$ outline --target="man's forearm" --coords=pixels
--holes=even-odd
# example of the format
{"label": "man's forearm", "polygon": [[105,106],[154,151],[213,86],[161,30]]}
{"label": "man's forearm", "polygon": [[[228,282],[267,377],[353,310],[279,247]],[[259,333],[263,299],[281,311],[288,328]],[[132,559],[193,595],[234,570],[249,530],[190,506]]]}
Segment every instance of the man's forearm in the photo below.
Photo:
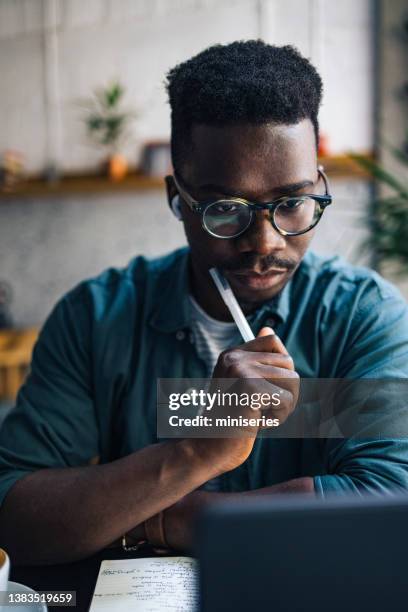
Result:
{"label": "man's forearm", "polygon": [[152,445],[128,456],[104,465],[57,469],[46,469],[35,472],[23,478],[14,485],[6,497],[0,509],[0,545],[7,549],[14,563],[35,564],[61,562],[77,559],[95,553],[158,512],[174,504],[214,475],[211,470],[196,458],[185,441],[178,441]]}
{"label": "man's forearm", "polygon": [[208,492],[204,490],[194,491],[165,511],[164,519],[165,525],[166,540],[171,547],[180,550],[189,550],[192,545],[192,541],[195,522],[198,515],[206,506],[218,500],[228,500],[233,501],[240,500],[245,497],[252,497],[270,495],[299,493],[306,494],[314,494],[314,487],[313,478],[309,477],[302,477],[263,488],[247,491],[230,493],[214,492]]}

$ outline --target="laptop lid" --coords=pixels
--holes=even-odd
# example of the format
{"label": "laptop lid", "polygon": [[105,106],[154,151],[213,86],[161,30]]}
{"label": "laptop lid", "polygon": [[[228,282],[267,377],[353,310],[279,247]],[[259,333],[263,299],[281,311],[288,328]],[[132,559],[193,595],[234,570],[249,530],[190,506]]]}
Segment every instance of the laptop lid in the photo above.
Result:
{"label": "laptop lid", "polygon": [[200,562],[200,592],[202,612],[230,611],[239,612],[293,612],[297,611],[332,612],[403,610],[408,609],[408,497],[335,499],[320,501],[307,497],[294,496],[284,499],[249,499],[231,503],[218,503],[204,514],[200,522],[197,536],[197,551]]}

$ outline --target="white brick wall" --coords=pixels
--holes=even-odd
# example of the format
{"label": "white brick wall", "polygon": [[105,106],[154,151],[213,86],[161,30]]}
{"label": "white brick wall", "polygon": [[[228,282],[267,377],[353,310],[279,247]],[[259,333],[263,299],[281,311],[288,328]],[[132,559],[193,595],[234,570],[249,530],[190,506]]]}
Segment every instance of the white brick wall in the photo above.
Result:
{"label": "white brick wall", "polygon": [[[152,138],[167,138],[169,134],[169,114],[163,84],[164,75],[171,66],[214,43],[262,36],[269,42],[277,44],[293,43],[315,62],[325,80],[325,97],[321,115],[322,128],[329,136],[333,153],[351,149],[368,150],[372,148],[372,103],[371,24],[373,0],[253,0],[85,0],[0,0],[0,69],[2,76],[2,94],[0,98],[0,152],[6,148],[15,148],[25,152],[28,170],[40,172],[49,160],[61,158],[63,169],[72,171],[94,166],[98,162],[99,152],[87,144],[78,99],[89,95],[95,87],[117,77],[126,85],[129,104],[142,111],[134,141],[127,152],[132,162],[136,162],[140,141]],[[49,7],[54,4],[56,9],[56,30],[59,91],[52,96],[60,106],[51,113],[46,110],[46,91],[50,92],[49,71],[44,71],[44,29]],[[45,137],[61,131],[61,138]],[[54,125],[60,116],[60,125]]]}
{"label": "white brick wall", "polygon": [[1,84],[0,107],[0,153],[6,148],[13,148],[23,151],[29,167],[37,170],[41,167],[46,156],[46,122],[43,89],[42,37],[36,33],[0,40],[0,66]]}

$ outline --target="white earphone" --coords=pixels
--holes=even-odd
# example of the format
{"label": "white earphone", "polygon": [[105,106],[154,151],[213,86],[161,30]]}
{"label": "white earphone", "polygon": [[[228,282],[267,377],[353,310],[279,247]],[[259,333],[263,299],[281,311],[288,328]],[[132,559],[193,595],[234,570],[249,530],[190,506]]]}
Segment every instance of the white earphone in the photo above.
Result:
{"label": "white earphone", "polygon": [[180,196],[177,194],[172,198],[171,203],[171,208],[176,218],[181,221],[182,219],[181,207]]}

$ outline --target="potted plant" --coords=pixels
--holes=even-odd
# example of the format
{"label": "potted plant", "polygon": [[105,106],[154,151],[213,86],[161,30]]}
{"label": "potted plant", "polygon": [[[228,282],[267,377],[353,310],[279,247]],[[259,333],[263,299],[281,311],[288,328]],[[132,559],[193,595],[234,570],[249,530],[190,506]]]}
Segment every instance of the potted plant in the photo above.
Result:
{"label": "potted plant", "polygon": [[[369,248],[374,257],[376,267],[391,266],[396,275],[407,275],[408,271],[408,188],[403,179],[398,178],[384,168],[381,164],[358,155],[350,156],[355,160],[372,175],[374,179],[387,186],[390,194],[385,197],[377,198],[372,201],[369,218],[369,236],[364,246]],[[392,153],[401,164],[408,166],[408,154],[403,150],[393,148]]]}
{"label": "potted plant", "polygon": [[126,175],[128,168],[127,160],[121,152],[124,143],[129,136],[129,124],[136,114],[122,109],[122,101],[125,91],[123,86],[118,82],[114,82],[105,88],[99,88],[95,90],[93,96],[87,103],[88,112],[84,119],[89,135],[93,141],[106,149],[107,153],[104,165],[110,179],[116,181],[121,180]]}

